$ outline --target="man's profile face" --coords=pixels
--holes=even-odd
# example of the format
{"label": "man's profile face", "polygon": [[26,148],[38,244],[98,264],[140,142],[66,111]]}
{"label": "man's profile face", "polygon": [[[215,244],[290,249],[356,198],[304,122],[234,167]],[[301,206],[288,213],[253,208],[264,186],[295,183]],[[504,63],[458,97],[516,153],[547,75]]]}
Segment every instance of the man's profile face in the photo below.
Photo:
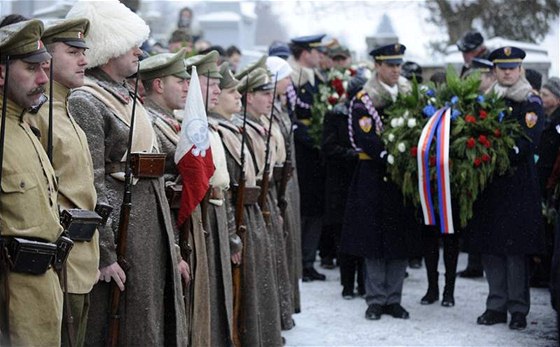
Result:
{"label": "man's profile face", "polygon": [[76,88],[82,86],[84,82],[85,70],[88,61],[85,55],[85,49],[71,46],[61,42],[53,43],[53,48],[51,52],[53,59],[53,72],[54,80],[69,88]]}
{"label": "man's profile face", "polygon": [[[45,86],[48,81],[47,75],[44,69],[44,62],[38,63],[28,63],[18,59],[10,62],[7,90],[7,97],[18,105],[24,108],[29,108],[39,103],[41,97],[45,90]],[[6,87],[5,73],[6,71],[6,65],[0,65],[1,74],[0,83],[3,89]]]}

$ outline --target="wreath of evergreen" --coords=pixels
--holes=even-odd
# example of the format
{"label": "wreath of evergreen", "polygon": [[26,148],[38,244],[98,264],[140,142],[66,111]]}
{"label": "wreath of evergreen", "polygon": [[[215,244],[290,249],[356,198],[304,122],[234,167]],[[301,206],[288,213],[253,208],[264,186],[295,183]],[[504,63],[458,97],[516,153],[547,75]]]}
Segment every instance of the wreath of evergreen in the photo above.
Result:
{"label": "wreath of evergreen", "polygon": [[[399,95],[396,101],[387,111],[386,126],[382,136],[387,152],[387,169],[389,177],[401,188],[405,200],[419,207],[417,152],[417,145],[423,128],[430,117],[443,107],[450,107],[452,114],[449,145],[451,191],[455,210],[459,211],[460,226],[465,227],[473,214],[473,205],[480,194],[495,175],[504,175],[511,169],[508,155],[514,146],[517,138],[525,136],[518,122],[505,116],[512,111],[506,108],[505,102],[494,93],[484,95],[479,92],[480,78],[479,74],[474,74],[465,79],[460,79],[453,67],[448,67],[446,77],[446,82],[437,88],[432,82],[423,87],[414,81],[411,94]],[[435,140],[430,147],[430,176],[432,193],[437,190],[435,146]],[[432,194],[436,211],[438,204],[438,194]]]}

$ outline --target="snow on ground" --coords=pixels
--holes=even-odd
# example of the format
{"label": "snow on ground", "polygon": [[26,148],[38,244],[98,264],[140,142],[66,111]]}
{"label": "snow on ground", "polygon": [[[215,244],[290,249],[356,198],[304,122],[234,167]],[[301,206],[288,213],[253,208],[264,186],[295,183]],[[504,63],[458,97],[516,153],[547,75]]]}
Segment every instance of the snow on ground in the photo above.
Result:
{"label": "snow on ground", "polygon": [[[455,293],[456,306],[451,308],[442,307],[440,303],[424,306],[419,303],[427,288],[425,268],[417,269],[408,269],[409,277],[405,279],[402,302],[403,307],[409,311],[411,319],[403,320],[384,315],[377,321],[366,320],[364,316],[367,306],[364,299],[343,300],[341,294],[339,268],[332,270],[320,269],[317,263],[316,268],[327,276],[327,282],[316,281],[308,283],[301,283],[302,312],[293,316],[297,325],[291,330],[283,332],[287,346],[510,346],[559,346],[555,324],[555,313],[550,305],[550,296],[547,289],[531,288],[531,309],[527,318],[528,328],[521,331],[510,330],[507,324],[499,324],[492,326],[481,326],[476,324],[476,318],[484,312],[488,287],[485,278],[469,279],[457,278]],[[444,272],[443,262],[440,258],[440,292],[443,292]],[[458,269],[464,269],[466,262],[466,255],[461,252]]]}

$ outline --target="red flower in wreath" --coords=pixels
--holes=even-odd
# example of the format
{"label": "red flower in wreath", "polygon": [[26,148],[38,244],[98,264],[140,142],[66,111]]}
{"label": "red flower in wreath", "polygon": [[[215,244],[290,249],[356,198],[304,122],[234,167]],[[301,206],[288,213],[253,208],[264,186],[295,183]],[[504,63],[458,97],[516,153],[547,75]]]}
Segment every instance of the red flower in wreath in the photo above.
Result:
{"label": "red flower in wreath", "polygon": [[496,138],[500,138],[501,137],[501,133],[500,129],[495,129],[494,134],[494,135]]}
{"label": "red flower in wreath", "polygon": [[327,100],[329,104],[334,105],[336,105],[339,99],[337,97],[330,95],[332,96],[329,96]]}
{"label": "red flower in wreath", "polygon": [[491,147],[491,143],[490,142],[485,135],[480,135],[478,139],[479,143],[481,143],[484,147],[489,148]]}
{"label": "red flower in wreath", "polygon": [[467,141],[466,145],[468,149],[471,149],[475,147],[476,143],[475,139],[472,137],[470,137]]}
{"label": "red flower in wreath", "polygon": [[482,155],[482,158],[481,158],[484,163],[488,163],[490,161],[491,157],[487,154],[486,153]]}
{"label": "red flower in wreath", "polygon": [[415,146],[411,148],[410,151],[410,155],[413,157],[417,157],[417,154],[418,148]]}
{"label": "red flower in wreath", "polygon": [[472,123],[472,124],[476,123],[476,118],[470,114],[465,116],[465,121],[468,123]]}
{"label": "red flower in wreath", "polygon": [[348,70],[350,74],[351,77],[355,76],[357,72],[355,69],[351,68],[348,69]]}
{"label": "red flower in wreath", "polygon": [[342,80],[338,79],[334,79],[331,81],[331,85],[334,89],[338,95],[344,95],[345,91]]}
{"label": "red flower in wreath", "polygon": [[477,157],[477,158],[474,159],[474,163],[473,164],[475,168],[481,167],[479,166],[482,164],[482,160],[481,159]]}
{"label": "red flower in wreath", "polygon": [[479,117],[482,121],[483,120],[487,118],[487,112],[484,110],[480,110],[479,113]]}

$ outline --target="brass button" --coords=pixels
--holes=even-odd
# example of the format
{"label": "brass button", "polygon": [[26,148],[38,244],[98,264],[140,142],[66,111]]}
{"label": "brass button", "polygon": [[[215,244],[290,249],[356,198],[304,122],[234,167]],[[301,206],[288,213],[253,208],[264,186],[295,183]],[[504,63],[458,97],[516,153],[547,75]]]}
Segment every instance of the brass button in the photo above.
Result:
{"label": "brass button", "polygon": [[20,188],[23,188],[21,189],[25,188],[25,183],[26,182],[22,181],[20,183]]}

